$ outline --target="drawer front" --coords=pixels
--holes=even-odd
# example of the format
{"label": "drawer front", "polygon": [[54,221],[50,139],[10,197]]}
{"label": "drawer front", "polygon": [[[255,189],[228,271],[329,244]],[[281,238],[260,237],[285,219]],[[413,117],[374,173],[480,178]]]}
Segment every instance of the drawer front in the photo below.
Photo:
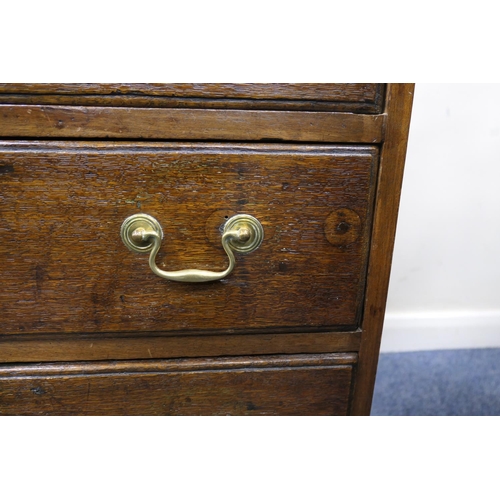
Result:
{"label": "drawer front", "polygon": [[353,364],[356,357],[348,354],[342,355],[331,354],[314,356],[274,356],[259,358],[253,357],[168,361],[58,364],[0,368],[0,415],[347,415]]}
{"label": "drawer front", "polygon": [[[355,329],[360,323],[364,288],[374,182],[378,159],[378,147],[167,144],[1,142],[0,147],[0,257],[2,334],[94,332],[296,332]],[[221,227],[234,214],[250,214],[262,223],[265,239],[255,252],[236,256],[235,270],[225,279],[207,283],[178,283],[159,278],[150,270],[147,255],[134,253],[127,249],[120,238],[120,228],[126,217],[143,212],[158,219],[165,235],[156,262],[159,267],[168,271],[189,268],[218,271],[227,268],[228,259],[221,246]]]}
{"label": "drawer front", "polygon": [[315,84],[308,83],[302,84],[280,84],[0,84],[0,103],[84,105],[99,106],[177,107],[235,109],[297,109],[315,111],[344,111],[366,113],[382,113],[384,85],[371,83],[355,84],[350,83],[338,84],[327,83]]}

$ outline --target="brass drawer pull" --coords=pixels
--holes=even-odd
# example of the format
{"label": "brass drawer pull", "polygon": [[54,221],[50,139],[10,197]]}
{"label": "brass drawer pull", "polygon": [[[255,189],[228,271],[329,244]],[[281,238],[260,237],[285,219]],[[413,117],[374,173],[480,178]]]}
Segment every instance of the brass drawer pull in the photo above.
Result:
{"label": "brass drawer pull", "polygon": [[163,232],[161,227],[157,220],[148,214],[137,214],[126,218],[121,227],[121,237],[124,243],[130,250],[143,253],[150,252],[149,263],[151,270],[157,275],[165,279],[182,282],[205,282],[223,279],[233,271],[235,264],[234,251],[241,253],[249,253],[258,248],[262,242],[264,235],[262,226],[257,219],[249,215],[236,215],[230,218],[225,224],[221,240],[224,249],[229,258],[229,266],[224,270],[219,272],[193,269],[189,269],[169,272],[159,269],[155,262],[156,256],[160,248]]}

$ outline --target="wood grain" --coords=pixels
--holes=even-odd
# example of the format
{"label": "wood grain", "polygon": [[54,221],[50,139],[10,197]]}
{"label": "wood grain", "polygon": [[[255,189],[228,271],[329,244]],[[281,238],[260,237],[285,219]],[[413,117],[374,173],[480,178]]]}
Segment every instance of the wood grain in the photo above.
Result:
{"label": "wood grain", "polygon": [[55,364],[0,367],[0,415],[347,415],[352,373],[352,364],[356,362],[356,354],[325,354],[313,356],[285,356],[220,358],[168,361]]}
{"label": "wood grain", "polygon": [[387,107],[386,112],[388,116],[387,137],[382,148],[373,227],[371,242],[369,266],[362,327],[363,332],[359,355],[359,363],[353,397],[352,411],[354,415],[369,415],[375,381],[387,296],[402,181],[404,168],[414,90],[414,84],[392,84],[388,86]]}
{"label": "wood grain", "polygon": [[379,143],[383,139],[385,115],[358,115],[351,113],[331,113],[288,111],[271,111],[192,109],[161,109],[68,106],[0,105],[0,137],[36,138],[143,139],[183,140],[280,141],[362,143]]}
{"label": "wood grain", "polygon": [[[0,414],[29,415],[194,415],[198,414],[369,415],[383,323],[414,85],[383,84],[0,84],[0,138],[0,175],[0,308]],[[187,267],[222,270],[228,262],[220,246],[220,228],[233,213],[249,213],[259,218],[265,227],[264,245],[251,255],[238,256],[235,272],[222,282],[190,285],[163,281],[150,272],[146,256],[129,252],[118,237],[121,223],[127,216],[139,212],[150,213],[160,221],[166,234],[157,263],[168,271]]]}
{"label": "wood grain", "polygon": [[24,335],[8,335],[0,336],[0,363],[30,362],[77,361],[146,359],[219,356],[339,352],[355,352],[359,350],[361,330],[350,332],[335,332],[283,333],[211,335],[176,335],[149,333],[138,335],[133,333],[123,334],[108,334],[102,333],[71,335],[64,334]]}
{"label": "wood grain", "polygon": [[369,113],[381,113],[384,85],[368,83],[358,84],[347,83],[293,84],[227,84],[0,84],[0,103],[82,105],[95,106],[187,107],[230,109],[285,109]]}
{"label": "wood grain", "polygon": [[[360,321],[378,149],[374,147],[245,145],[66,143],[29,143],[13,142],[0,144],[0,238],[4,243],[0,248],[2,334],[94,332],[218,332],[329,329],[355,330]],[[232,214],[248,213],[258,218],[264,227],[265,243],[250,255],[238,255],[234,273],[220,282],[187,284],[165,281],[151,273],[146,256],[129,251],[120,240],[120,226],[125,218],[140,211],[158,218],[166,235],[156,263],[166,270],[191,268],[219,270],[227,267],[227,259],[218,241],[219,229]],[[360,227],[356,227],[356,240],[333,246],[324,233],[328,214],[345,207],[359,215]],[[206,224],[210,219],[213,238],[208,238]],[[219,214],[219,222],[214,224],[213,213]]]}

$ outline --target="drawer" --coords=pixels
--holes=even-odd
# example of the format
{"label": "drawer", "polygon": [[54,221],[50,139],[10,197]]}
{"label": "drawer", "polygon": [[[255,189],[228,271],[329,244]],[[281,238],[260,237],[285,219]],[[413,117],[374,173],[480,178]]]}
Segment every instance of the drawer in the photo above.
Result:
{"label": "drawer", "polygon": [[413,85],[395,84],[0,84],[0,310],[0,415],[369,415],[381,335],[413,91]]}
{"label": "drawer", "polygon": [[[378,161],[378,147],[174,144],[154,143],[80,143],[4,142],[0,144],[1,247],[0,254],[2,333],[22,335],[48,333],[115,332],[229,333],[260,332],[353,331],[359,326],[362,310],[375,175]],[[264,234],[262,245],[250,254],[236,254],[235,270],[224,279],[206,283],[178,283],[155,276],[148,265],[148,255],[130,251],[119,236],[123,221],[136,213],[151,215],[161,224],[164,236],[155,264],[168,272],[188,268],[219,272],[228,267],[228,257],[221,246],[221,230],[228,219],[237,214],[248,214],[260,221]]]}
{"label": "drawer", "polygon": [[325,354],[314,356],[271,356],[262,358],[246,357],[166,361],[54,364],[0,367],[0,415],[347,415],[353,366],[357,356],[353,354]]}
{"label": "drawer", "polygon": [[290,109],[316,111],[333,111],[367,113],[382,113],[384,85],[369,83],[357,84],[347,83],[339,84],[283,83],[281,84],[0,84],[0,103],[13,104],[50,104],[100,106],[162,107],[212,108],[223,109],[256,109],[269,110]]}

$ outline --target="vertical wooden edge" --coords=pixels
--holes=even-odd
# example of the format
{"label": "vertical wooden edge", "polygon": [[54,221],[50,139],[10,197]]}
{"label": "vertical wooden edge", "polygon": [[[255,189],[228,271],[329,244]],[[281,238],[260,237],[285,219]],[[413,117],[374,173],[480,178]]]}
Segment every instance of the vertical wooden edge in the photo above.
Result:
{"label": "vertical wooden edge", "polygon": [[382,146],[373,223],[364,308],[364,316],[362,322],[362,334],[351,407],[351,415],[370,415],[382,331],[384,319],[399,204],[407,146],[414,89],[414,84],[388,84],[385,105],[385,112],[387,116],[385,141]]}

